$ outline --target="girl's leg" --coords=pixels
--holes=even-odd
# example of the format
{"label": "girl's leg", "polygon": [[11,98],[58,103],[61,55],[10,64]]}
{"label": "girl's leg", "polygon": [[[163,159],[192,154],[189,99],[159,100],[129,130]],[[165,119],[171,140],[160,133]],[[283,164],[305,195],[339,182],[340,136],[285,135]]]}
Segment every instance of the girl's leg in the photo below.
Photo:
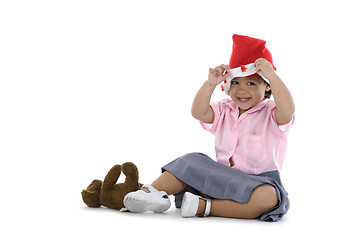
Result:
{"label": "girl's leg", "polygon": [[[264,184],[259,186],[254,190],[249,199],[248,203],[239,203],[235,201],[231,200],[227,200],[215,199],[211,200],[211,208],[210,215],[215,216],[234,218],[251,219],[257,218],[267,211],[274,207],[278,204],[278,200],[277,193],[274,187],[268,184]],[[197,215],[202,214],[205,209],[205,200],[200,199]]]}
{"label": "girl's leg", "polygon": [[[277,193],[275,189],[272,185],[267,184],[263,184],[254,189],[249,199],[248,203],[239,203],[235,201],[231,200],[213,199],[211,201],[211,208],[210,215],[215,216],[234,218],[253,219],[258,217],[278,204],[278,200]],[[155,188],[160,191],[165,191],[169,195],[175,194],[181,192],[187,185],[172,174],[170,172],[166,171],[155,180],[151,185]],[[204,213],[206,204],[204,200],[200,199],[197,212],[197,215]],[[142,188],[143,191],[148,192],[150,191],[146,188]]]}
{"label": "girl's leg", "polygon": [[[156,179],[151,185],[156,189],[160,191],[164,191],[169,195],[175,194],[181,192],[186,186],[186,184],[178,179],[174,175],[167,171],[166,171]],[[142,188],[143,191],[148,192],[150,191],[146,188]]]}

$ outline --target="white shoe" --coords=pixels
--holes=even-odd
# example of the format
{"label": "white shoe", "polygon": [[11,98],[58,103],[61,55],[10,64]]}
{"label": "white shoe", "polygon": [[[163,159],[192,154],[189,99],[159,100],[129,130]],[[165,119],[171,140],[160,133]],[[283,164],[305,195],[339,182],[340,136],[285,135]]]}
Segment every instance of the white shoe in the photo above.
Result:
{"label": "white shoe", "polygon": [[133,192],[128,193],[124,198],[123,202],[125,206],[129,211],[133,212],[142,213],[147,211],[151,211],[159,213],[165,211],[169,209],[171,205],[171,203],[167,194],[165,191],[159,191],[155,189],[152,185],[143,185],[143,188],[149,188],[150,193],[140,190]]}
{"label": "white shoe", "polygon": [[184,217],[192,217],[196,216],[196,211],[197,213],[199,203],[199,199],[207,200],[206,201],[206,205],[204,214],[200,215],[200,216],[204,217],[209,215],[211,207],[211,200],[209,199],[203,198],[199,196],[193,194],[189,192],[186,192],[184,195],[182,202],[181,211],[181,216]]}

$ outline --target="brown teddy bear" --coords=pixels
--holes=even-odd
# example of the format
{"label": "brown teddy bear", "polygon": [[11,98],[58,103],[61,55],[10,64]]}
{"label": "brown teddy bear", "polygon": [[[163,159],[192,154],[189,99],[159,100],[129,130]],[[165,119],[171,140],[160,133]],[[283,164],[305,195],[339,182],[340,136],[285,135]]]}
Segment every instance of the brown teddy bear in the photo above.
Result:
{"label": "brown teddy bear", "polygon": [[[102,205],[111,208],[119,210],[124,207],[123,200],[125,195],[130,192],[135,191],[140,189],[143,184],[138,182],[139,176],[137,166],[130,162],[125,163],[119,166],[119,164],[114,166],[110,169],[103,182],[100,180],[93,180],[91,184],[87,188],[81,192],[84,203],[89,207],[99,207]],[[121,173],[122,170],[126,178],[124,183],[116,183]]]}

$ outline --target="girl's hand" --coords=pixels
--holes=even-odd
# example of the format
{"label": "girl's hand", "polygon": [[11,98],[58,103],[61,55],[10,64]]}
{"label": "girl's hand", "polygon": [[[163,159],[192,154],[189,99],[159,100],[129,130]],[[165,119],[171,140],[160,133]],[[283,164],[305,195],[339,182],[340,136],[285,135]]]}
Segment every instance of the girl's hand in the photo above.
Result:
{"label": "girl's hand", "polygon": [[264,76],[266,78],[270,80],[271,79],[275,76],[276,73],[275,72],[271,63],[267,60],[263,58],[260,58],[255,61],[256,72],[258,73],[261,72]]}
{"label": "girl's hand", "polygon": [[210,86],[216,86],[222,82],[228,77],[232,75],[228,72],[229,73],[225,73],[225,72],[230,70],[230,67],[231,66],[222,64],[223,65],[218,66],[215,68],[210,68],[209,71],[208,79],[207,81]]}
{"label": "girl's hand", "polygon": [[255,65],[256,63],[256,69],[257,73],[261,72],[270,82],[270,86],[272,90],[272,94],[276,105],[277,106],[275,114],[276,120],[279,125],[282,125],[286,124],[292,120],[295,112],[295,107],[292,96],[286,85],[282,81],[275,72],[273,68],[271,63],[265,59],[261,58],[256,60]]}

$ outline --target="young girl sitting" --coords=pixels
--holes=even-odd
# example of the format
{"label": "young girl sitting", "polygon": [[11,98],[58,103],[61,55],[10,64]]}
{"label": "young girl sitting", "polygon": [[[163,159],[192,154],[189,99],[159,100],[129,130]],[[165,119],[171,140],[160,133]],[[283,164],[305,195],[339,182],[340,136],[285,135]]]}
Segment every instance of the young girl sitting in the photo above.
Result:
{"label": "young girl sitting", "polygon": [[[240,35],[233,35],[233,49],[229,65],[223,65],[209,69],[208,79],[201,87],[194,99],[192,107],[192,115],[201,122],[201,125],[215,136],[215,146],[217,162],[202,153],[193,153],[187,154],[169,163],[162,168],[162,174],[150,185],[144,185],[141,190],[127,194],[124,199],[125,207],[132,212],[143,212],[147,211],[162,212],[167,210],[171,205],[168,195],[174,194],[176,207],[181,209],[181,217],[206,216],[216,216],[238,218],[258,218],[264,221],[279,221],[289,209],[289,199],[280,179],[280,171],[282,167],[286,149],[288,132],[293,123],[295,107],[291,94],[284,83],[276,73],[271,54],[265,46],[266,42],[262,40]],[[222,89],[230,98],[213,103],[209,103],[216,86],[223,82]],[[273,95],[274,101],[268,99]]]}

